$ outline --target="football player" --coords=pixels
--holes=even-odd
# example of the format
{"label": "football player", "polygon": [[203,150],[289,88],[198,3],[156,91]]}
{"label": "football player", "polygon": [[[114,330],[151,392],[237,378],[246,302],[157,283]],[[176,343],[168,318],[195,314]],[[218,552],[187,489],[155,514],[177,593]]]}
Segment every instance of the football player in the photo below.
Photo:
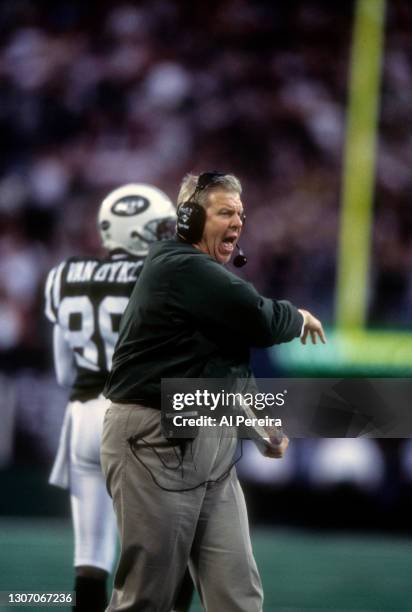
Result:
{"label": "football player", "polygon": [[150,243],[173,236],[175,229],[175,209],[169,198],[157,188],[144,184],[129,184],[112,191],[102,202],[98,215],[98,224],[103,244],[109,253],[105,259],[84,256],[70,258],[51,270],[47,278],[45,294],[45,315],[54,324],[53,341],[55,370],[59,384],[71,387],[70,400],[66,410],[58,450],[50,478],[50,483],[70,490],[75,542],[74,551],[76,611],[103,612],[107,604],[106,587],[107,579],[112,570],[116,552],[117,536],[115,517],[100,466],[100,443],[104,415],[109,402],[101,395],[111,364],[121,316],[128,302],[129,296],[141,271]]}

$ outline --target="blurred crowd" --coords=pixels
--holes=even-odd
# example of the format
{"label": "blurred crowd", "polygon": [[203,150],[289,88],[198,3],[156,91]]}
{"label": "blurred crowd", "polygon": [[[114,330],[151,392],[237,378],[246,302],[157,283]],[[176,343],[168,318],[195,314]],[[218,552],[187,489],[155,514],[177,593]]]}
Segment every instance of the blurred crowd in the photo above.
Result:
{"label": "blurred crowd", "polygon": [[[0,355],[0,366],[16,368],[21,362],[45,366],[43,325],[40,321],[42,281],[48,268],[68,255],[98,251],[95,215],[101,196],[115,185],[136,180],[156,183],[173,198],[186,171],[216,168],[235,171],[243,181],[248,212],[248,224],[245,239],[250,261],[246,275],[264,292],[286,296],[317,311],[327,323],[332,323],[344,127],[353,8],[352,1],[330,10],[320,1],[281,3],[230,0],[208,3],[173,2],[169,0],[129,3],[102,2],[87,4],[67,0],[55,3],[21,0],[3,2],[0,11],[1,48],[0,53],[0,117],[2,157],[0,183]],[[412,27],[412,10],[401,0],[392,3],[388,19],[379,156],[371,311],[373,322],[394,326],[409,321],[412,297],[410,278],[412,215],[409,200],[411,186],[409,134],[403,128],[409,116],[412,77],[409,35]]]}
{"label": "blurred crowd", "polygon": [[[95,215],[103,195],[114,187],[131,180],[155,183],[175,199],[182,176],[189,171],[223,169],[237,174],[243,183],[247,220],[243,243],[250,262],[244,273],[265,294],[287,298],[314,311],[330,326],[334,320],[334,297],[342,167],[354,1],[327,6],[320,0],[297,0],[293,2],[226,0],[199,2],[164,0],[133,2],[62,0],[4,0],[0,6],[0,311],[0,370],[10,375],[30,369],[48,376],[51,369],[50,330],[43,317],[43,282],[50,267],[70,255],[101,253]],[[412,150],[408,128],[412,103],[412,7],[407,0],[391,0],[387,14],[378,148],[369,321],[375,326],[408,327],[412,312],[412,204]]]}

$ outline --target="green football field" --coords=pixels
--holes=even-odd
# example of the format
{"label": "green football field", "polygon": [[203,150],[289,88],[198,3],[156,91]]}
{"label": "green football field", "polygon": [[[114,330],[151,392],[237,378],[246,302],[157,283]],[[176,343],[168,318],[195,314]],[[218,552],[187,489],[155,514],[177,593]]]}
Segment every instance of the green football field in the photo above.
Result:
{"label": "green football field", "polygon": [[[265,591],[265,612],[277,611],[296,612],[302,610],[321,611],[412,611],[412,541],[406,538],[359,534],[342,534],[318,533],[281,529],[254,529],[253,534],[254,550],[261,573]],[[72,544],[70,523],[64,521],[42,520],[0,519],[0,591],[22,590],[27,591],[66,591],[72,589],[72,571],[71,566]],[[0,610],[16,610],[18,607],[0,606]],[[202,610],[196,602],[192,607],[193,612]],[[35,608],[24,605],[24,609],[46,609],[39,607]]]}

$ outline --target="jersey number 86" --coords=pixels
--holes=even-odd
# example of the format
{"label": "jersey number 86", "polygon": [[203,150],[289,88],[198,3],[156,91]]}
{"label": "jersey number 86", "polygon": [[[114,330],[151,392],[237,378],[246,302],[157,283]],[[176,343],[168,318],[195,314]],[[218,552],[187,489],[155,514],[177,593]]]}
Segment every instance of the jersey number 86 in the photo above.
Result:
{"label": "jersey number 86", "polygon": [[88,296],[77,296],[75,297],[66,297],[61,301],[58,311],[58,321],[67,341],[72,349],[78,366],[84,368],[95,371],[103,369],[110,370],[114,349],[118,336],[118,326],[120,318],[128,302],[128,298],[116,296],[106,296],[98,303],[94,305]]}

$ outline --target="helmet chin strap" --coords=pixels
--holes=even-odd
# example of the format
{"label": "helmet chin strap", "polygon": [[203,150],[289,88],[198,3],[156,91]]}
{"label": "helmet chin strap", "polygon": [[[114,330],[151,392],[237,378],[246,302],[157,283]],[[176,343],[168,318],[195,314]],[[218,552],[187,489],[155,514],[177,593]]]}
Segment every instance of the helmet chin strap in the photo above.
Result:
{"label": "helmet chin strap", "polygon": [[128,248],[130,253],[136,254],[137,251],[147,254],[148,249],[149,245],[148,241],[143,238],[140,233],[135,230],[129,235],[132,241],[132,245],[130,242],[127,248]]}

